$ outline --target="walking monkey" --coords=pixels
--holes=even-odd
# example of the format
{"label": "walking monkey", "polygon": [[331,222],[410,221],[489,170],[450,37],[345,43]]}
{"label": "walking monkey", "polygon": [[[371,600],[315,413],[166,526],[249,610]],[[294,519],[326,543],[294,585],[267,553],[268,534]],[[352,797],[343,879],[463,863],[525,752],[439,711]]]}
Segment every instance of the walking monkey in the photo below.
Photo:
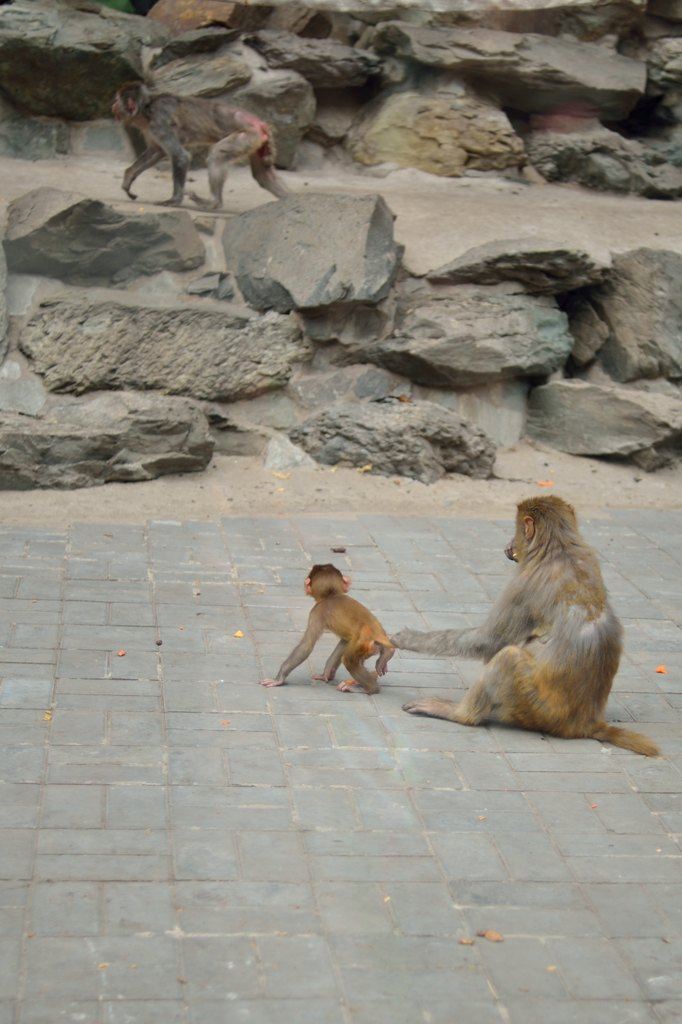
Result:
{"label": "walking monkey", "polygon": [[147,149],[125,170],[122,186],[131,199],[138,198],[131,191],[132,184],[142,172],[154,166],[167,156],[172,161],[173,195],[161,205],[178,206],[182,204],[190,161],[190,149],[211,145],[207,161],[208,175],[213,199],[206,200],[191,192],[190,197],[199,205],[208,209],[219,209],[222,205],[222,194],[229,164],[248,158],[253,176],[259,185],[281,199],[288,193],[274,169],[274,144],[270,127],[255,115],[230,105],[221,99],[183,98],[168,94],[152,95],[144,82],[131,82],[120,87],[111,106],[114,117],[125,126],[136,127],[145,138]]}
{"label": "walking monkey", "polygon": [[[337,689],[346,692],[361,690],[368,694],[379,693],[378,677],[386,675],[388,663],[394,653],[394,648],[380,623],[364,605],[347,596],[351,581],[332,564],[318,564],[313,567],[305,581],[305,592],[314,598],[315,604],[310,614],[306,630],[301,640],[281,666],[275,678],[262,680],[261,684],[267,687],[283,685],[289,674],[309,656],[324,630],[334,632],[340,640],[327,661],[323,673],[312,678],[328,682],[333,681],[340,664],[344,665],[352,677],[338,684]],[[374,654],[378,655],[374,672],[365,668],[364,661]]]}

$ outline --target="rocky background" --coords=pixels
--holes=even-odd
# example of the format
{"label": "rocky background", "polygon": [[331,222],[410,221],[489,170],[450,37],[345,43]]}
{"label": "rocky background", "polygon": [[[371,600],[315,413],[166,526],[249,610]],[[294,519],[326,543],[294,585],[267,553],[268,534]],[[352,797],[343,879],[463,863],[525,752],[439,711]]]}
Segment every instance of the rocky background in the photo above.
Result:
{"label": "rocky background", "polygon": [[648,471],[668,464],[682,451],[682,253],[649,245],[598,255],[557,238],[506,234],[417,274],[405,264],[381,183],[407,167],[438,178],[507,179],[524,189],[563,187],[642,196],[679,219],[682,190],[682,0],[508,0],[502,12],[479,0],[411,4],[322,0],[313,5],[271,2],[268,7],[212,0],[160,0],[147,18],[118,13],[87,0],[0,0],[0,156],[34,161],[101,156],[128,162],[140,139],[122,135],[107,115],[113,92],[126,80],[144,78],[157,90],[192,96],[225,96],[273,124],[281,169],[371,179],[374,194],[301,192],[236,215],[117,202],[26,181],[7,207],[0,283],[0,488],[75,487],[205,468],[214,452],[261,455],[274,472],[314,461],[432,482],[450,472],[483,478],[491,475],[497,450],[525,436],[569,453],[632,460]]}

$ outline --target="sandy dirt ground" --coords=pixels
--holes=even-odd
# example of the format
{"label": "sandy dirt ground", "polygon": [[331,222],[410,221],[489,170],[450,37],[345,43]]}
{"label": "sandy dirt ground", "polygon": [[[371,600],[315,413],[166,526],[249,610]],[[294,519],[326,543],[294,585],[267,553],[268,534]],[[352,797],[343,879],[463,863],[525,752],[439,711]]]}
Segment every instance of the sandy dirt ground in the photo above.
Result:
{"label": "sandy dirt ground", "polygon": [[510,516],[516,502],[532,493],[556,493],[573,502],[583,515],[606,516],[615,508],[682,508],[682,466],[649,474],[630,466],[569,456],[523,442],[498,454],[495,478],[483,481],[455,475],[430,485],[395,477],[383,477],[346,468],[297,469],[284,476],[265,471],[259,458],[217,456],[204,473],[165,477],[146,483],[111,484],[73,491],[0,492],[0,523],[64,526],[79,521],[106,522],[140,522],[148,519],[207,520],[233,515],[285,516],[298,513],[365,514],[504,518]]}
{"label": "sandy dirt ground", "polygon": [[[610,509],[626,507],[676,508],[682,506],[682,467],[650,474],[626,465],[572,457],[524,442],[499,453],[493,480],[479,481],[457,476],[430,485],[339,468],[298,469],[282,479],[263,469],[261,459],[216,457],[206,472],[136,484],[112,484],[80,491],[0,492],[0,522],[62,525],[77,521],[141,521],[149,518],[204,519],[233,514],[287,515],[296,512],[365,513],[505,517],[518,499],[540,489],[537,481],[554,482],[546,491],[561,494],[590,515],[608,515]],[[396,216],[396,236],[405,247],[404,263],[412,273],[421,274],[458,256],[471,247],[495,239],[530,237],[554,239],[578,245],[601,257],[638,246],[663,247],[682,251],[682,204],[592,193],[570,187],[534,185],[492,178],[441,179],[416,171],[396,171],[385,177],[355,175],[334,168],[282,173],[290,191],[336,191],[383,194]],[[129,207],[119,188],[124,161],[66,157],[58,160],[27,162],[0,158],[0,209],[29,188],[47,184]],[[245,168],[236,169],[226,191],[223,219],[271,199],[252,182]],[[146,209],[169,194],[169,175],[156,169],[140,178],[138,210]],[[205,172],[192,172],[197,190],[206,189]]]}
{"label": "sandy dirt ground", "polygon": [[[535,185],[492,177],[445,179],[414,170],[397,170],[383,177],[349,171],[334,165],[324,168],[280,173],[291,192],[342,192],[356,194],[380,193],[396,215],[395,236],[405,247],[404,264],[410,272],[420,275],[460,255],[472,247],[495,239],[542,238],[577,245],[600,257],[641,246],[670,248],[682,252],[682,204],[597,193],[569,186]],[[33,162],[0,158],[0,208],[29,189],[45,185],[77,192],[130,208],[131,204],[119,187],[125,162],[121,160],[66,157]],[[273,198],[255,185],[245,168],[234,169],[225,191],[225,213],[217,215],[218,219],[240,213]],[[135,186],[139,198],[133,206],[141,211],[167,198],[171,191],[168,171],[155,169],[142,175]],[[190,179],[197,192],[208,195],[205,171],[191,171]],[[206,217],[187,203],[186,209]]]}

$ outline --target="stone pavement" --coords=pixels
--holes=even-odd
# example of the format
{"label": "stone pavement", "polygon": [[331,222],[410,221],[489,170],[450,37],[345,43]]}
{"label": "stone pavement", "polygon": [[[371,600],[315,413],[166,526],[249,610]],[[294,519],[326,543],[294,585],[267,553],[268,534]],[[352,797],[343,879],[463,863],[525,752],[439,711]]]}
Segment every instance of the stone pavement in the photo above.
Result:
{"label": "stone pavement", "polygon": [[[378,518],[227,519],[219,523],[152,522],[149,526],[78,525],[69,531],[0,530],[0,1024],[483,1024],[671,1024],[682,1019],[682,882],[680,776],[682,685],[682,512],[624,512],[586,524],[586,534],[600,550],[613,601],[627,628],[627,651],[609,708],[613,720],[634,722],[661,743],[666,758],[653,761],[591,741],[561,741],[501,728],[470,729],[404,715],[399,705],[417,692],[453,694],[475,678],[476,664],[398,655],[378,697],[342,693],[309,679],[311,666],[302,666],[282,690],[264,690],[256,680],[274,671],[303,626],[310,606],[301,585],[312,560],[333,560],[354,576],[354,593],[377,613],[387,628],[474,624],[513,569],[503,556],[509,522]],[[483,928],[502,932],[504,942],[458,943]],[[313,657],[318,671],[333,643],[327,638]]]}

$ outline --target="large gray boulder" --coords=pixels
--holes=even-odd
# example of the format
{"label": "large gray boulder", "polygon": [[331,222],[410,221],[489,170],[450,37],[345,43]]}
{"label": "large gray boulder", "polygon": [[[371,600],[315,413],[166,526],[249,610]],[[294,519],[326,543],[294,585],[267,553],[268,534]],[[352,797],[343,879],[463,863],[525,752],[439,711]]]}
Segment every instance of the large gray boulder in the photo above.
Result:
{"label": "large gray boulder", "polygon": [[408,377],[416,383],[440,387],[467,387],[490,381],[522,377],[546,376],[563,365],[573,345],[566,316],[550,297],[529,295],[518,291],[462,285],[453,288],[448,298],[418,299],[399,316],[393,335],[367,347],[351,348],[356,359],[366,359]]}
{"label": "large gray boulder", "polygon": [[233,272],[246,301],[256,309],[286,312],[293,309],[308,310],[337,304],[347,306],[363,302],[377,303],[387,295],[398,268],[401,251],[393,237],[393,215],[381,197],[306,193],[261,206],[228,221],[223,234],[223,245],[228,270]]}
{"label": "large gray boulder", "polygon": [[491,103],[463,89],[443,89],[430,93],[419,90],[409,90],[379,95],[376,100],[367,104],[348,134],[346,146],[355,160],[369,166],[387,162],[447,177],[461,176],[465,171],[503,170],[517,167],[525,161],[523,143],[512,127],[506,114]]}
{"label": "large gray boulder", "polygon": [[490,242],[471,249],[453,261],[426,274],[429,280],[441,283],[459,283],[494,284],[510,280],[519,281],[528,292],[538,294],[556,294],[598,283],[603,279],[609,267],[584,251],[570,247],[561,242],[534,238],[519,238]]}
{"label": "large gray boulder", "polygon": [[288,433],[290,438],[320,462],[333,465],[344,464],[359,467],[370,465],[374,471],[382,475],[400,475],[431,483],[448,473],[455,472],[478,478],[491,476],[496,447],[485,434],[455,413],[431,403],[372,402],[348,406],[337,406],[315,415]]}
{"label": "large gray boulder", "polygon": [[161,396],[121,393],[97,396],[84,401],[55,404],[41,419],[12,413],[0,413],[0,489],[24,490],[44,487],[75,488],[115,481],[149,480],[165,474],[200,470],[206,467],[214,450],[206,416],[188,400]]}
{"label": "large gray boulder", "polygon": [[566,132],[544,131],[533,132],[525,141],[529,159],[534,167],[549,181],[569,181],[589,188],[620,193],[636,193],[650,198],[673,199],[682,196],[682,169],[667,163],[664,153],[598,125],[581,131]]}
{"label": "large gray boulder", "polygon": [[251,70],[248,64],[244,61],[227,46],[222,48],[215,54],[193,54],[165,63],[151,74],[153,90],[158,93],[168,92],[184,97],[215,97],[228,90],[244,84],[251,79]]}
{"label": "large gray boulder", "polygon": [[[448,13],[433,16],[435,24],[440,20],[447,24],[460,24],[464,27],[479,25],[483,28],[519,33],[536,33],[547,36],[561,36],[591,42],[610,36],[615,40],[625,37],[640,23],[647,7],[647,0],[555,0],[505,0],[504,5],[497,0],[488,3],[483,0],[454,0],[452,13],[448,4]],[[674,3],[682,0],[661,0]],[[649,0],[649,10],[655,1]]]}
{"label": "large gray boulder", "polygon": [[517,34],[480,28],[468,29],[428,28],[400,22],[385,22],[377,27],[372,44],[380,54],[397,55],[427,66],[456,73],[494,95],[503,106],[531,113],[542,112],[570,103],[585,103],[596,109],[602,117],[614,120],[626,116],[644,92],[646,83],[646,64],[598,45],[527,33]]}
{"label": "large gray boulder", "polygon": [[149,64],[150,70],[155,71],[167,64],[182,59],[199,55],[214,54],[240,35],[238,28],[227,28],[216,25],[184,31],[182,34],[168,40],[152,57]]}
{"label": "large gray boulder", "polygon": [[36,416],[40,414],[48,398],[48,394],[39,377],[29,372],[15,359],[8,358],[0,368],[0,412],[16,412],[31,416]]}
{"label": "large gray boulder", "polygon": [[270,67],[297,71],[316,88],[350,87],[363,85],[370,76],[378,74],[381,68],[381,60],[374,53],[344,44],[333,39],[322,39],[304,38],[293,33],[273,30],[263,30],[247,38],[247,42],[261,53]]}
{"label": "large gray boulder", "polygon": [[647,58],[649,92],[655,93],[664,92],[669,89],[679,90],[682,86],[682,37],[670,35],[649,43]]}
{"label": "large gray boulder", "polygon": [[0,97],[0,155],[30,160],[51,158],[68,152],[70,143],[68,127],[62,121],[25,116]]}
{"label": "large gray boulder", "polygon": [[[664,250],[638,249],[614,258],[613,271],[605,283],[580,298],[571,312],[571,326],[579,353],[588,352],[591,340],[599,342],[596,349],[599,361],[610,376],[619,381],[632,381],[641,378],[665,377],[672,379],[682,379],[682,253]],[[578,362],[586,363],[590,360],[578,358]]]}
{"label": "large gray boulder", "polygon": [[311,357],[311,344],[303,339],[294,318],[272,313],[260,318],[230,314],[217,307],[209,311],[191,304],[157,308],[115,301],[108,297],[57,297],[46,300],[21,331],[20,346],[50,390],[79,393],[104,388],[152,389],[199,398],[229,401],[253,397],[285,385],[295,365]]}
{"label": "large gray boulder", "polygon": [[532,390],[529,400],[528,433],[533,438],[565,452],[581,455],[629,457],[644,469],[651,470],[664,466],[682,453],[682,399],[659,393],[651,393],[631,387],[600,385],[579,380],[557,380]]}
{"label": "large gray boulder", "polygon": [[126,81],[142,78],[142,51],[144,46],[160,45],[166,38],[166,31],[149,20],[125,15],[100,5],[67,3],[63,0],[15,0],[3,6],[0,21],[0,90],[21,108],[29,113],[61,117],[71,120],[86,120],[109,115],[112,97],[117,88]]}
{"label": "large gray boulder", "polygon": [[48,187],[39,187],[10,203],[4,247],[9,269],[14,272],[45,275],[76,283],[122,283],[140,275],[149,275],[162,270],[183,271],[197,267],[205,261],[205,249],[189,214],[184,211],[125,214],[102,202]]}
{"label": "large gray boulder", "polygon": [[230,103],[247,110],[266,121],[273,129],[277,166],[285,169],[293,166],[300,140],[313,122],[316,107],[314,91],[309,82],[295,71],[285,70],[260,70],[255,68],[249,82],[229,94]]}

